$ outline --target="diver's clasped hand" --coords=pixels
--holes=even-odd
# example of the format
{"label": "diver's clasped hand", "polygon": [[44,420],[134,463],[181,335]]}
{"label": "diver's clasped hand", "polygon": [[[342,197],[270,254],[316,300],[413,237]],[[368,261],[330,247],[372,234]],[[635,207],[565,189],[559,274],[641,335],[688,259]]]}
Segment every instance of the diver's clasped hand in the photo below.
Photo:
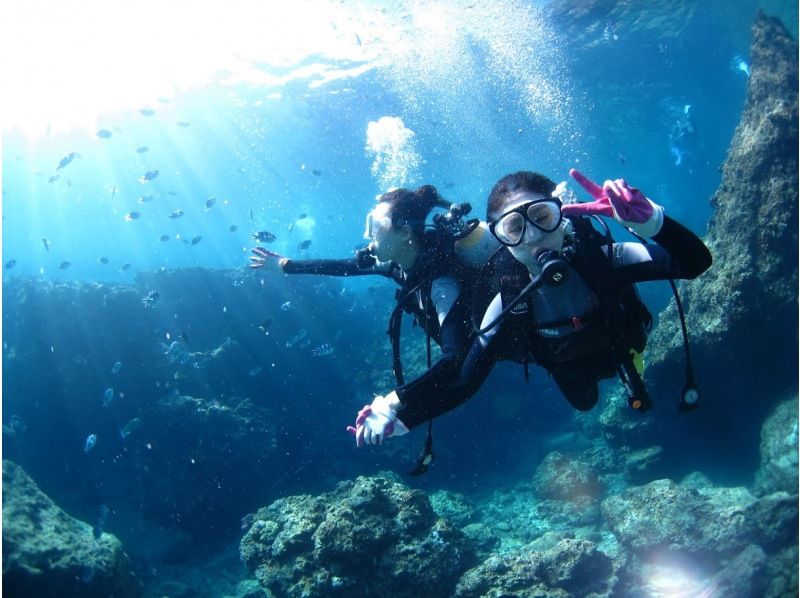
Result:
{"label": "diver's clasped hand", "polygon": [[565,215],[601,215],[613,217],[624,226],[643,237],[652,237],[658,233],[663,223],[663,208],[653,202],[643,195],[639,189],[629,186],[625,179],[606,180],[602,187],[589,179],[576,169],[571,169],[570,174],[595,200],[591,202],[564,205],[561,212]]}
{"label": "diver's clasped hand", "polygon": [[380,444],[387,438],[394,435],[403,435],[409,432],[408,428],[397,418],[397,412],[395,407],[400,403],[395,392],[385,396],[376,396],[372,403],[363,407],[358,413],[354,426],[348,426],[347,431],[354,436],[358,447],[368,444],[375,445]]}
{"label": "diver's clasped hand", "polygon": [[261,247],[257,247],[250,252],[253,254],[250,258],[251,262],[248,266],[253,269],[258,269],[266,267],[277,268],[282,268],[283,264],[282,261],[286,259],[281,255]]}

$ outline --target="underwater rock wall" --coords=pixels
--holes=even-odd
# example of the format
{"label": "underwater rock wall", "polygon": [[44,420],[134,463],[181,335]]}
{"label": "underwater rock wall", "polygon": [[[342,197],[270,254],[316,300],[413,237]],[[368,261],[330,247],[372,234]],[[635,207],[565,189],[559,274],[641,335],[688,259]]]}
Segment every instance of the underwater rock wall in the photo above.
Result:
{"label": "underwater rock wall", "polygon": [[679,451],[691,451],[686,463],[729,462],[742,469],[757,464],[759,428],[768,411],[785,396],[797,393],[798,366],[798,109],[797,44],[778,20],[759,13],[753,26],[752,61],[745,106],[723,166],[721,184],[711,200],[715,210],[705,239],[715,259],[711,269],[696,280],[682,283],[680,289],[690,338],[694,370],[703,398],[698,409],[690,414],[678,414],[676,409],[686,367],[678,316],[674,303],[662,312],[648,344],[646,381],[656,404],[657,430],[648,432],[649,441],[670,444]]}
{"label": "underwater rock wall", "polygon": [[[745,107],[722,169],[722,183],[711,200],[715,210],[705,240],[713,255],[715,264],[698,279],[681,284],[681,293],[696,360],[708,366],[694,368],[730,389],[745,379],[755,379],[762,392],[790,390],[797,382],[798,210],[798,109],[797,46],[778,20],[759,14],[753,27],[752,63]],[[674,304],[661,314],[660,324],[651,335],[648,376],[668,375],[661,370],[683,365],[682,341]]]}

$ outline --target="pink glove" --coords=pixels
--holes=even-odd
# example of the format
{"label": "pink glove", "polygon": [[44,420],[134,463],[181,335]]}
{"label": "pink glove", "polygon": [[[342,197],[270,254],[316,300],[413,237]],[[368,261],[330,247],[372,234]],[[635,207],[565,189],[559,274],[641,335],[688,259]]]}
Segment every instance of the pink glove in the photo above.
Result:
{"label": "pink glove", "polygon": [[602,188],[575,169],[571,169],[569,174],[596,200],[586,203],[562,205],[562,214],[567,215],[596,215],[612,216],[619,222],[637,234],[644,237],[652,237],[659,232],[663,223],[663,208],[647,198],[636,188],[630,187],[624,179],[606,180]]}
{"label": "pink glove", "polygon": [[282,268],[283,264],[282,260],[287,259],[276,253],[261,247],[257,247],[250,252],[254,255],[249,258],[252,262],[248,266],[253,269],[258,269],[266,267],[277,267]]}
{"label": "pink glove", "polygon": [[391,393],[385,397],[377,395],[372,403],[363,407],[358,413],[354,426],[347,426],[347,431],[356,437],[356,446],[360,447],[366,444],[381,444],[383,440],[393,435],[403,435],[409,432],[408,428],[398,419],[395,409],[391,407],[391,402],[396,399],[396,394]]}

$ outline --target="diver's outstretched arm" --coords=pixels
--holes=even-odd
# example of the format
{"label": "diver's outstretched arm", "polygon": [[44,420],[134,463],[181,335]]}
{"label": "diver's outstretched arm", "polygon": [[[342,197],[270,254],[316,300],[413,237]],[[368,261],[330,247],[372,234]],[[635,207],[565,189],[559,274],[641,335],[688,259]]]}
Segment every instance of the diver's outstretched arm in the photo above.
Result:
{"label": "diver's outstretched arm", "polygon": [[366,268],[360,267],[357,258],[329,259],[293,260],[261,247],[256,247],[252,252],[250,268],[255,269],[277,269],[286,274],[310,274],[336,276],[355,276],[377,274],[391,277],[392,262],[378,262]]}

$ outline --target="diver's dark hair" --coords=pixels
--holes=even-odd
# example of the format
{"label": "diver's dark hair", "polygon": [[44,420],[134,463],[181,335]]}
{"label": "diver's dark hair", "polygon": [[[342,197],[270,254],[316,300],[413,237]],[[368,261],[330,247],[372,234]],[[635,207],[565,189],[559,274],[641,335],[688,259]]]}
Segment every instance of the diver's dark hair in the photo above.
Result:
{"label": "diver's dark hair", "polygon": [[539,173],[527,171],[520,171],[505,176],[498,181],[491,190],[487,203],[487,221],[492,220],[492,214],[496,214],[502,210],[504,205],[513,194],[519,192],[525,192],[538,193],[547,196],[551,195],[556,188],[556,184],[549,178]]}
{"label": "diver's dark hair", "polygon": [[435,187],[431,185],[424,185],[413,191],[403,188],[397,189],[384,194],[379,198],[379,202],[389,203],[390,209],[390,216],[393,223],[409,224],[416,235],[423,237],[426,219],[430,211],[440,203],[441,199]]}

